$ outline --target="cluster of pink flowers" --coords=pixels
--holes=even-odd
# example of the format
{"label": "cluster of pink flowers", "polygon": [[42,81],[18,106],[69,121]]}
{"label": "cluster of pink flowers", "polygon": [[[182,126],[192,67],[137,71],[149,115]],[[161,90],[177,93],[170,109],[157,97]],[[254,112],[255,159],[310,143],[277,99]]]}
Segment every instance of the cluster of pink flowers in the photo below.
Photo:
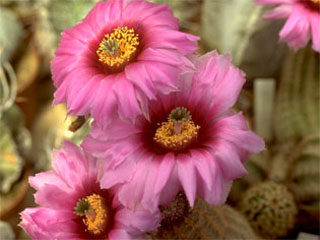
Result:
{"label": "cluster of pink flowers", "polygon": [[66,141],[60,150],[53,153],[53,170],[38,174],[30,179],[31,186],[36,189],[35,200],[41,207],[25,209],[21,214],[22,220],[20,225],[33,239],[130,239],[141,238],[147,232],[155,231],[161,222],[160,206],[166,206],[183,190],[191,208],[197,196],[212,204],[224,204],[233,180],[246,174],[244,163],[250,154],[260,152],[264,147],[263,139],[250,131],[242,114],[231,111],[245,82],[244,74],[232,65],[230,55],[221,56],[214,51],[200,57],[196,55],[198,37],[178,31],[177,20],[167,5],[160,5],[141,0],[109,0],[105,2],[99,2],[77,26],[64,31],[52,65],[53,80],[56,87],[55,103],[66,103],[69,114],[92,116],[95,121],[80,147]]}

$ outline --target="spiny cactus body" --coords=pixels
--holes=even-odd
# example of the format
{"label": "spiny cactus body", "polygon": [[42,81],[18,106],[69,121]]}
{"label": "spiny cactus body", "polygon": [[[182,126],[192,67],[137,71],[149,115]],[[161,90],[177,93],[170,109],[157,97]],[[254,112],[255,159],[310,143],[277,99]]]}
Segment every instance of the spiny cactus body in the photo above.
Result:
{"label": "spiny cactus body", "polygon": [[241,210],[247,218],[255,230],[263,236],[269,238],[275,238],[285,236],[288,232],[294,226],[297,209],[292,194],[287,190],[285,186],[271,181],[267,181],[256,185],[251,188],[246,192],[240,205]]}

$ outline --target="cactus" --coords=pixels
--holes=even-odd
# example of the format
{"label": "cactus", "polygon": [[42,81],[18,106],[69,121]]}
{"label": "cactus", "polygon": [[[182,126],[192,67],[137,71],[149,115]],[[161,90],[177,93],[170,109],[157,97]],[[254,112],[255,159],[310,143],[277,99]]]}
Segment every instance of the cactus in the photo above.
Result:
{"label": "cactus", "polygon": [[320,201],[320,191],[319,187],[320,177],[320,161],[319,136],[312,136],[306,138],[299,143],[297,148],[299,152],[298,156],[294,160],[293,168],[290,175],[289,186],[295,197],[298,204],[299,208],[304,210],[310,214],[316,216],[315,220],[316,219],[319,221],[318,217],[320,213],[319,209]]}
{"label": "cactus", "polygon": [[271,181],[267,181],[256,185],[249,189],[245,194],[240,205],[241,212],[245,215],[255,230],[263,236],[269,238],[275,238],[285,236],[293,227],[295,223],[295,219],[297,212],[297,208],[292,195],[285,186]]}
{"label": "cactus", "polygon": [[165,229],[162,225],[157,233],[153,235],[153,239],[259,239],[255,234],[251,228],[245,217],[228,205],[213,207],[209,206],[203,199],[197,199],[193,208],[185,218],[179,223],[175,223],[170,229]]}
{"label": "cactus", "polygon": [[319,128],[320,115],[319,110],[319,86],[320,80],[319,71],[319,54],[313,51],[309,46],[295,53],[292,50],[287,57],[282,72],[278,91],[275,104],[274,121],[274,132],[278,141],[285,141],[289,139],[298,139],[309,134],[316,132]]}

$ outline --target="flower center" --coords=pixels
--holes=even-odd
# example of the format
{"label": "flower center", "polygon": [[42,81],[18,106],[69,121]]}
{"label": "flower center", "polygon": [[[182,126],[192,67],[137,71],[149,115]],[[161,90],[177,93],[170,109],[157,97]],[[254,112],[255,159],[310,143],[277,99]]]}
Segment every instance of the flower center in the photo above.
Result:
{"label": "flower center", "polygon": [[138,46],[139,46],[139,35],[135,33],[134,29],[132,28],[129,29],[126,25],[125,27],[119,27],[115,28],[113,32],[104,36],[104,38],[99,45],[99,47],[96,52],[99,58],[99,61],[111,67],[118,67],[129,62],[134,56]]}
{"label": "flower center", "polygon": [[107,228],[108,224],[111,220],[111,212],[107,207],[103,197],[97,194],[93,194],[78,200],[76,207],[74,209],[74,213],[79,216],[83,217],[82,221],[86,227],[86,229],[90,234],[97,235],[104,233]]}
{"label": "flower center", "polygon": [[180,152],[184,150],[192,144],[197,138],[200,127],[193,122],[190,113],[186,108],[182,107],[178,107],[174,109],[169,113],[168,121],[160,123],[157,129],[154,136],[153,140],[165,149],[171,151]]}

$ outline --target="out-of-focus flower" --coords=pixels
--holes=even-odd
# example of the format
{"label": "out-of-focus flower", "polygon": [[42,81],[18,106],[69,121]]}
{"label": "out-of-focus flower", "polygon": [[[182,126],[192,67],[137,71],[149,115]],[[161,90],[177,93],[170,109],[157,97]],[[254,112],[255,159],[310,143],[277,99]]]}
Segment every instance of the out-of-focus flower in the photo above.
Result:
{"label": "out-of-focus flower", "polygon": [[242,176],[247,173],[243,163],[251,153],[257,153],[265,147],[262,139],[248,129],[246,122],[241,113],[233,114],[230,109],[236,101],[245,81],[243,74],[240,70],[232,66],[230,56],[220,56],[214,51],[194,60],[198,72],[185,74],[178,87],[180,91],[165,95],[158,93],[156,98],[148,103],[149,108],[145,109],[150,120],[139,116],[134,124],[119,120],[112,121],[111,127],[105,130],[94,124],[91,133],[84,140],[83,147],[94,154],[101,156],[102,171],[101,188],[107,188],[120,184],[119,199],[126,206],[133,208],[140,204],[147,208],[157,207],[158,204],[166,205],[183,189],[191,206],[193,205],[196,194],[211,204],[223,204],[229,192],[232,180]]}
{"label": "out-of-focus flower", "polygon": [[167,93],[176,90],[175,84],[181,72],[193,67],[184,55],[194,52],[197,48],[198,37],[178,31],[178,22],[167,5],[160,5],[140,0],[127,1],[123,0],[110,0],[105,2],[99,2],[83,20],[76,26],[63,32],[61,41],[51,66],[54,84],[57,88],[55,95],[55,104],[66,102],[69,113],[75,115],[85,115],[90,114],[96,119],[104,124],[108,123],[114,114],[118,112],[122,118],[128,118],[133,119],[141,112],[140,107],[150,100],[155,98],[155,92]]}
{"label": "out-of-focus flower", "polygon": [[267,13],[265,16],[266,19],[275,19],[288,18],[284,26],[279,34],[280,40],[285,41],[289,44],[288,45],[296,50],[302,47],[306,46],[310,39],[310,34],[312,39],[312,46],[315,51],[320,52],[320,26],[319,28],[320,20],[320,0],[255,0],[256,3],[260,5],[277,5],[277,7]]}
{"label": "out-of-focus flower", "polygon": [[161,217],[158,211],[151,213],[145,210],[138,209],[134,212],[122,207],[115,194],[115,191],[110,189],[100,189],[97,179],[97,175],[96,160],[85,153],[81,152],[77,146],[70,142],[64,142],[61,150],[54,152],[53,165],[54,171],[42,172],[29,179],[31,185],[36,189],[35,200],[41,207],[25,209],[21,214],[22,221],[19,225],[34,239],[130,239],[141,236],[144,232],[156,229]]}

